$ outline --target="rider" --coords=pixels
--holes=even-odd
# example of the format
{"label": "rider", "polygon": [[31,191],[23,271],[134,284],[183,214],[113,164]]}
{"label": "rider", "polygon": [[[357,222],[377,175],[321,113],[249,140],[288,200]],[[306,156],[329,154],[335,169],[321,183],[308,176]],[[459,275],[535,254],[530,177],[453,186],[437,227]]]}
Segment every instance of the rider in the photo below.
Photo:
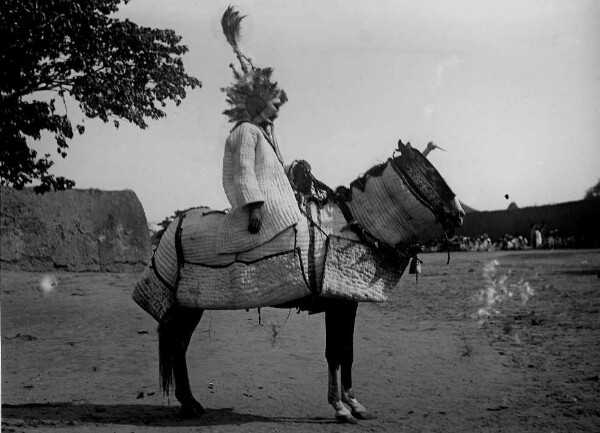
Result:
{"label": "rider", "polygon": [[223,112],[235,125],[226,141],[223,162],[223,187],[232,208],[220,228],[218,244],[220,253],[245,251],[265,243],[279,233],[297,223],[301,216],[292,187],[288,179],[279,147],[279,139],[274,130],[273,121],[277,118],[280,106],[287,101],[287,94],[270,81],[272,70],[268,68],[262,69],[253,67],[243,75],[234,70],[237,82],[224,90],[231,108]]}

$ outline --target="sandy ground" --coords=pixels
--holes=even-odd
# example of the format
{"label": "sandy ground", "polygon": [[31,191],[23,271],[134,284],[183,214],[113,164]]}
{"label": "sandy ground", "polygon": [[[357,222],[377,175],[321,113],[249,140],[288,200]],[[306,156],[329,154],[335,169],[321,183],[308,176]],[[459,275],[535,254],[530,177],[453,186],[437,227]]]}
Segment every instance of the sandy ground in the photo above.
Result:
{"label": "sandy ground", "polygon": [[405,275],[387,303],[360,305],[355,336],[354,386],[358,399],[378,416],[376,420],[364,421],[355,426],[337,424],[326,400],[327,375],[324,354],[324,317],[263,308],[261,325],[256,311],[207,312],[195,334],[188,355],[192,388],[208,412],[200,420],[180,420],[176,401],[163,396],[159,388],[156,323],[130,300],[135,274],[55,273],[57,285],[47,293],[40,289],[43,273],[1,272],[2,328],[2,432],[301,432],[382,431],[405,432],[600,432],[600,251],[571,251],[454,253],[448,266],[445,254],[423,254],[424,270],[417,285],[413,275]]}

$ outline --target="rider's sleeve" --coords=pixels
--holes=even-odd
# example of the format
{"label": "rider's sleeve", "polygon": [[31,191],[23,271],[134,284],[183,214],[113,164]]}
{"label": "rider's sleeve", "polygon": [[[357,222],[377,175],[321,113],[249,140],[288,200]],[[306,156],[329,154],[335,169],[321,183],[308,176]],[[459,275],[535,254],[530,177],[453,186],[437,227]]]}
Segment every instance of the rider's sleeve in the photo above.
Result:
{"label": "rider's sleeve", "polygon": [[[229,169],[233,170],[233,179],[234,187],[237,191],[238,205],[243,206],[253,203],[264,202],[264,197],[256,177],[255,170],[255,166],[256,148],[259,138],[258,132],[253,130],[251,124],[245,123],[239,126],[232,132],[232,136],[229,143],[233,158],[232,157],[233,164]],[[223,168],[228,170],[228,167]]]}

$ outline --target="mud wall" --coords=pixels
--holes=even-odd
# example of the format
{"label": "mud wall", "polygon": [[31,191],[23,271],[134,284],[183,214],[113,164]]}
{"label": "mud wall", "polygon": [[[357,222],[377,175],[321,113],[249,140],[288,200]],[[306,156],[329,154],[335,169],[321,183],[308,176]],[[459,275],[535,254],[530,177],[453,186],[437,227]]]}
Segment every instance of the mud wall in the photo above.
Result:
{"label": "mud wall", "polygon": [[465,224],[455,231],[457,235],[476,237],[486,233],[493,239],[499,238],[505,234],[529,236],[532,224],[543,225],[545,231],[558,230],[561,236],[573,236],[577,245],[583,247],[600,247],[600,199],[591,199],[543,206],[529,207],[498,211],[491,211],[473,212],[466,215]]}
{"label": "mud wall", "polygon": [[3,269],[14,269],[34,271],[44,271],[51,270],[116,272],[141,270],[149,258],[151,249],[146,217],[142,206],[134,191],[70,190],[39,195],[28,189],[18,191],[3,186],[0,190],[0,264]]}

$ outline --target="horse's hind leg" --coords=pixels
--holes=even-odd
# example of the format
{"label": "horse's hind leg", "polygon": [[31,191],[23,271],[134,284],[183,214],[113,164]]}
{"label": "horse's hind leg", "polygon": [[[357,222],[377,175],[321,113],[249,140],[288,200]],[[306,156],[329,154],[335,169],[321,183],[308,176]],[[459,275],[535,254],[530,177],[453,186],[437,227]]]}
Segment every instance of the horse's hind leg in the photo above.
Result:
{"label": "horse's hind leg", "polygon": [[204,412],[204,408],[193,396],[189,382],[186,359],[186,354],[192,335],[200,320],[204,310],[196,310],[180,308],[174,312],[169,322],[159,324],[159,347],[160,369],[163,391],[168,395],[174,379],[175,384],[175,396],[182,406],[180,414],[184,417],[200,417]]}

